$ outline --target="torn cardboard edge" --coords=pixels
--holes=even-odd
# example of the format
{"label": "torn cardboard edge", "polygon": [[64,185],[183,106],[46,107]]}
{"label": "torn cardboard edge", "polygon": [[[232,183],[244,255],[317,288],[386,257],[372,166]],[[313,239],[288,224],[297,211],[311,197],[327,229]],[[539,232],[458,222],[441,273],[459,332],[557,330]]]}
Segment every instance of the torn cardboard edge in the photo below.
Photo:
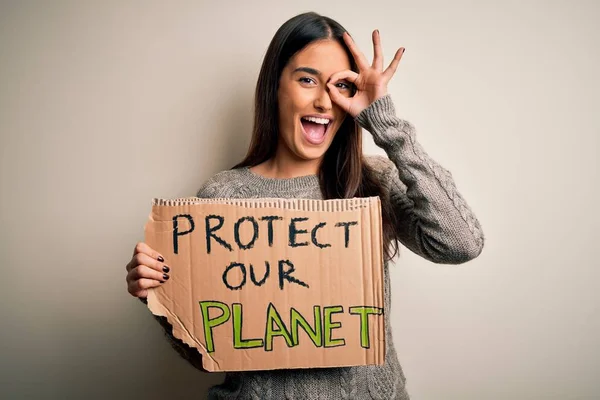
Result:
{"label": "torn cardboard edge", "polygon": [[[152,199],[152,211],[146,226],[146,242],[165,257],[165,263],[171,267],[171,279],[159,287],[149,290],[147,306],[153,314],[166,317],[173,328],[173,335],[201,353],[204,368],[208,371],[234,371],[351,366],[384,363],[385,347],[381,205],[378,197],[324,200],[271,198],[243,199],[183,197],[174,199],[156,198]],[[289,219],[288,224],[275,233],[274,224]],[[231,222],[240,232],[231,234]]]}

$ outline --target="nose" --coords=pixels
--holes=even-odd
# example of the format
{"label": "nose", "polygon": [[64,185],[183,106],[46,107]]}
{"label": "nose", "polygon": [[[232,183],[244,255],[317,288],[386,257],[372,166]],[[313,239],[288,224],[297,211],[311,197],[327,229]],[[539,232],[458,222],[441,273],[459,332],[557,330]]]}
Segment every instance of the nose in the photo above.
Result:
{"label": "nose", "polygon": [[332,106],[332,102],[326,86],[318,91],[314,103],[315,108],[320,109],[318,110],[326,111],[331,110]]}

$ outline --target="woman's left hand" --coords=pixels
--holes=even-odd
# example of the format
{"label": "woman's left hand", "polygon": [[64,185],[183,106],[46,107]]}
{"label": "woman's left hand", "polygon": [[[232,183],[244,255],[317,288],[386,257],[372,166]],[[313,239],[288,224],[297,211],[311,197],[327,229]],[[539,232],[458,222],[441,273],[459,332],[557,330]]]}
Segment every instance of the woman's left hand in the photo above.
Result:
{"label": "woman's left hand", "polygon": [[[368,65],[368,61],[364,55],[358,48],[353,40],[347,32],[344,32],[343,37],[355,60],[359,71],[359,73],[349,70],[340,71],[333,74],[327,84],[331,98],[337,104],[354,118],[363,110],[369,106],[375,100],[387,94],[387,85],[395,72],[404,52],[404,48],[399,48],[392,61],[386,70],[382,72],[383,66],[383,58],[379,33],[376,29],[372,35],[374,51],[374,57],[372,65]],[[353,97],[346,97],[340,93],[335,85],[336,82],[343,79],[351,82],[356,86],[356,91]]]}

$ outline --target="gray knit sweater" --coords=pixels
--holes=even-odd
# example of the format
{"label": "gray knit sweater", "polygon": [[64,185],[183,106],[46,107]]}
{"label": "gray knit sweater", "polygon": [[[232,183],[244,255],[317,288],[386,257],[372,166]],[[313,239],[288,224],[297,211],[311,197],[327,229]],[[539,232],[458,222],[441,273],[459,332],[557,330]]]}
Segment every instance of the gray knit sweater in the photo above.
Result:
{"label": "gray knit sweater", "polygon": [[[484,236],[479,222],[457,189],[451,173],[429,157],[416,140],[415,129],[411,123],[397,117],[390,94],[376,100],[356,117],[356,121],[373,135],[375,144],[382,148],[388,156],[367,156],[367,160],[379,174],[390,193],[390,199],[399,217],[398,235],[402,244],[415,253],[434,263],[457,264],[466,262],[478,256],[483,248]],[[391,331],[390,314],[391,293],[388,266],[384,263],[386,350],[385,365],[379,366],[260,371],[227,373],[223,384],[212,387],[209,391],[209,399],[270,400],[298,399],[305,400],[363,399],[400,400],[410,399],[404,387],[406,380],[396,354]],[[247,167],[219,172],[206,181],[198,191],[197,196],[207,198],[250,198],[269,197],[322,199],[318,178],[314,175],[285,179],[267,178],[252,172]],[[174,348],[193,365],[202,370],[201,355],[171,335],[171,328],[164,318],[157,317]]]}

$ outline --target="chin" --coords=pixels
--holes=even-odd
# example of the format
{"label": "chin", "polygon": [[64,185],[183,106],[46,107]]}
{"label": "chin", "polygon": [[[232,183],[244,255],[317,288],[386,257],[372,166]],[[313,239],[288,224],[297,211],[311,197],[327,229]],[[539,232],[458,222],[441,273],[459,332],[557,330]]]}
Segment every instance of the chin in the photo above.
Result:
{"label": "chin", "polygon": [[297,140],[295,144],[295,152],[296,156],[303,160],[309,161],[310,160],[317,160],[322,158],[325,154],[331,145],[331,141],[329,140],[324,141],[321,145],[314,145],[306,142],[304,138],[301,135]]}
{"label": "chin", "polygon": [[296,156],[305,161],[312,161],[321,159],[324,155],[326,151],[311,151],[301,150],[296,152]]}

